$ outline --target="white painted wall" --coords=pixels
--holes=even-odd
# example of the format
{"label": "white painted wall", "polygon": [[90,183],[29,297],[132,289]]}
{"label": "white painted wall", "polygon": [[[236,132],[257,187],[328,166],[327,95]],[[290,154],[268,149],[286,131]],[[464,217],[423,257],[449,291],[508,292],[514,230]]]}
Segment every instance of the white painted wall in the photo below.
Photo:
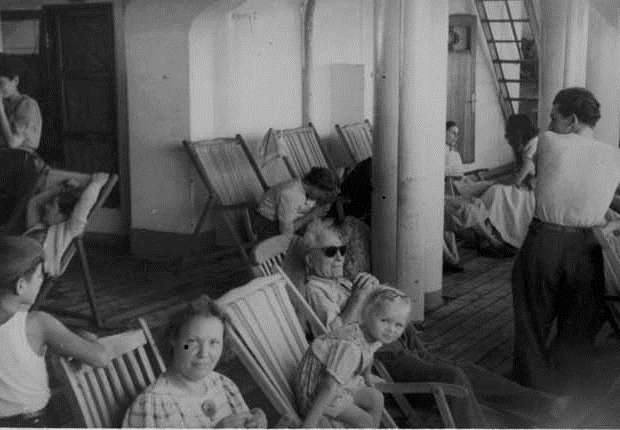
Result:
{"label": "white painted wall", "polygon": [[[466,165],[467,170],[496,167],[511,161],[513,157],[512,153],[504,138],[504,121],[497,95],[495,79],[491,66],[484,54],[486,48],[484,39],[481,30],[477,32],[476,67],[476,77],[475,90],[476,94],[475,117],[475,162]],[[469,0],[450,0],[449,8],[450,14],[476,14],[473,2]]]}

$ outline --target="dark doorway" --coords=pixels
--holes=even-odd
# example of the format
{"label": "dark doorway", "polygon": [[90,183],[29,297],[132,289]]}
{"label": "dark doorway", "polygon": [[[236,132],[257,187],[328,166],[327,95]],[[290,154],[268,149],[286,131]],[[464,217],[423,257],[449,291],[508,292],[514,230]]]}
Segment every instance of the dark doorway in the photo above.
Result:
{"label": "dark doorway", "polygon": [[[100,171],[118,173],[118,151],[116,101],[116,85],[112,4],[81,4],[44,6],[41,15],[40,34],[41,82],[43,86],[40,100],[44,122],[43,135],[40,151],[41,155],[53,165],[70,170],[88,173]],[[119,207],[119,193],[116,189],[108,200],[107,207]]]}

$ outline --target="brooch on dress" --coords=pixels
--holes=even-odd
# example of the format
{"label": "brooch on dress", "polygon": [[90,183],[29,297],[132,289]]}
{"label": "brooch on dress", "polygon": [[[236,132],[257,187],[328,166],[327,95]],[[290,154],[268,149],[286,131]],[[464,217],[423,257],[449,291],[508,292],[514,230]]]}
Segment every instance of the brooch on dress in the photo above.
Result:
{"label": "brooch on dress", "polygon": [[215,403],[213,400],[205,400],[201,405],[202,410],[206,416],[213,420],[214,417],[216,412],[216,408]]}

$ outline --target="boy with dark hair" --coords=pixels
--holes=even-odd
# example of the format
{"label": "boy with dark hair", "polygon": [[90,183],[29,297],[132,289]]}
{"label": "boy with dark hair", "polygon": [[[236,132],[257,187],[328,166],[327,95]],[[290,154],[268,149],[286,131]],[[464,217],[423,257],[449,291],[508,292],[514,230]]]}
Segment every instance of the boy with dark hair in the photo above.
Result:
{"label": "boy with dark hair", "polygon": [[46,426],[45,408],[50,398],[45,353],[48,347],[58,354],[74,357],[94,366],[106,366],[110,360],[109,355],[103,346],[95,340],[83,338],[73,333],[54,317],[44,312],[28,310],[34,302],[44,279],[42,268],[43,250],[39,244],[32,239],[21,236],[0,236],[0,318],[0,408],[0,427],[41,427]]}

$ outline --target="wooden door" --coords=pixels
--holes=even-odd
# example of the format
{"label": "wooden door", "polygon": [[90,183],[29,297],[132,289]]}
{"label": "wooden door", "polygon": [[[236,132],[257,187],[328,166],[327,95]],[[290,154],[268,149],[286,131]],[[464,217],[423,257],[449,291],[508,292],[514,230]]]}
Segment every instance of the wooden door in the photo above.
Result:
{"label": "wooden door", "polygon": [[[118,173],[118,156],[113,18],[111,4],[49,5],[43,8],[42,31],[42,54],[46,65],[47,97],[44,115],[48,115],[51,151],[55,153],[61,168],[88,173],[99,171]],[[107,206],[118,207],[119,202],[118,192],[113,192]]]}
{"label": "wooden door", "polygon": [[475,162],[475,32],[476,18],[472,15],[451,15],[449,19],[450,31],[449,39],[447,105],[447,120],[452,120],[457,123],[461,131],[461,136],[457,146],[464,163]]}

